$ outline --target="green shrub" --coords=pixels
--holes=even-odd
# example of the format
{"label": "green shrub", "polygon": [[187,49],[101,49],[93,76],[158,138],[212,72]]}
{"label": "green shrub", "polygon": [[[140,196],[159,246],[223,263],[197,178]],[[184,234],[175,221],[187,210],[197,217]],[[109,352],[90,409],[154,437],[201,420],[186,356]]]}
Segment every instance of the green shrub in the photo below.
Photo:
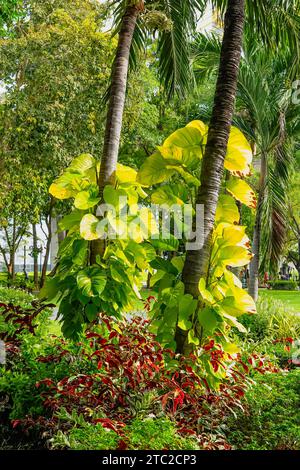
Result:
{"label": "green shrub", "polygon": [[161,450],[165,449],[172,450],[194,450],[199,448],[195,439],[189,438],[182,438],[176,431],[175,423],[166,418],[148,418],[143,420],[135,419],[131,424],[127,426],[125,431],[129,441],[129,448],[137,450],[148,450],[146,449],[155,450]]}
{"label": "green shrub", "polygon": [[106,429],[100,424],[96,425],[81,421],[80,417],[76,419],[77,425],[66,433],[59,431],[51,440],[51,444],[53,448],[68,448],[74,450],[110,450],[118,448],[120,440],[124,440],[129,449],[136,450],[162,450],[166,449],[171,450],[197,450],[199,447],[196,439],[190,438],[182,438],[176,431],[176,426],[173,422],[166,418],[149,418],[141,420],[137,418],[124,428],[124,437],[120,437],[113,429]]}
{"label": "green shrub", "polygon": [[280,290],[296,290],[298,287],[298,285],[296,281],[292,280],[279,280],[275,281],[269,281],[269,283],[268,283],[271,288],[271,289]]}
{"label": "green shrub", "polygon": [[34,275],[30,274],[26,277],[23,273],[16,273],[14,281],[9,280],[8,277],[7,272],[1,272],[0,275],[0,286],[4,287],[8,286],[27,290],[28,291],[32,291],[34,288],[34,283],[33,276]]}
{"label": "green shrub", "polygon": [[226,436],[230,444],[235,448],[241,450],[264,450],[291,449],[300,450],[300,371],[297,370],[288,372],[258,377],[255,385],[247,392],[246,397],[247,403],[246,408],[246,412],[238,411],[236,418],[232,415],[227,422],[227,431]]}
{"label": "green shrub", "polygon": [[245,339],[249,340],[260,341],[267,339],[271,341],[273,340],[291,337],[295,339],[300,337],[300,316],[295,313],[290,311],[282,302],[268,297],[260,297],[257,303],[257,314],[253,315],[243,315],[240,319],[241,323],[248,329],[248,334]]}
{"label": "green shrub", "polygon": [[65,448],[73,450],[112,450],[117,448],[120,439],[117,433],[112,430],[104,428],[101,424],[93,425],[85,423],[78,427],[74,427],[68,434],[60,431],[55,435],[51,441],[52,448]]}
{"label": "green shrub", "polygon": [[25,291],[14,288],[2,287],[0,287],[0,302],[7,303],[11,303],[15,305],[20,305],[21,307],[28,308],[31,306],[31,303],[34,299],[33,295],[26,292]]}

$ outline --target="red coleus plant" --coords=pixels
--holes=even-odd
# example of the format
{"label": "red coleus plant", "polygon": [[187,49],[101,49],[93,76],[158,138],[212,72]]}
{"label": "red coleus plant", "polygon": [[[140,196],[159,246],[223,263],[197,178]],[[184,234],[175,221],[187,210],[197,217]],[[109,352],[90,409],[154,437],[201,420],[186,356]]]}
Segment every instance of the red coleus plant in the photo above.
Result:
{"label": "red coleus plant", "polygon": [[273,344],[277,344],[279,343],[284,345],[284,349],[289,352],[291,350],[291,346],[294,342],[294,339],[291,337],[285,337],[287,338],[282,338],[274,340],[273,339]]}
{"label": "red coleus plant", "polygon": [[16,306],[12,304],[0,303],[0,318],[1,316],[8,327],[4,332],[0,332],[0,339],[8,343],[11,348],[16,346],[21,343],[20,335],[24,332],[32,333],[34,336],[37,325],[37,317],[48,308],[55,307],[51,304],[43,304],[37,301],[33,301],[30,308],[24,308],[20,306]]}
{"label": "red coleus plant", "polygon": [[[117,325],[107,316],[101,315],[101,325],[86,332],[85,337],[78,345],[80,352],[78,373],[66,375],[62,380],[47,378],[37,383],[45,407],[52,416],[44,425],[52,428],[58,423],[57,412],[63,408],[70,413],[75,411],[91,423],[99,423],[117,432],[124,443],[123,427],[139,412],[138,404],[148,394],[150,398],[145,414],[166,413],[177,425],[178,432],[196,436],[202,448],[229,448],[217,431],[220,420],[228,414],[228,410],[241,406],[241,400],[247,387],[248,380],[247,376],[252,368],[261,372],[272,371],[272,366],[262,358],[250,357],[246,366],[239,355],[235,355],[227,377],[217,391],[212,389],[201,365],[204,358],[216,373],[224,367],[222,361],[224,354],[221,345],[210,339],[202,349],[201,360],[193,354],[188,357],[176,356],[172,350],[164,350],[149,331],[147,319],[135,318]],[[70,361],[71,354],[65,341],[59,340],[56,352],[39,358],[40,363]],[[30,418],[22,424],[33,425]]]}

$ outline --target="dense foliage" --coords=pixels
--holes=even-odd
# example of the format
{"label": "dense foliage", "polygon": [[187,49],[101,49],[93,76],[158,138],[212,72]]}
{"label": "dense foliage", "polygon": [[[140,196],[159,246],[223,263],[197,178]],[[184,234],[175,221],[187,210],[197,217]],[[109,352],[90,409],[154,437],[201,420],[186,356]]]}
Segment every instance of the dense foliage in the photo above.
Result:
{"label": "dense foliage", "polygon": [[[262,430],[268,418],[268,409],[275,413],[275,408],[271,407],[270,396],[277,400],[277,412],[285,406],[291,411],[286,420],[286,426],[294,423],[284,441],[281,428],[274,427],[268,446],[279,447],[284,442],[288,448],[297,448],[297,411],[292,411],[298,396],[291,391],[297,384],[298,373],[285,372],[283,376],[272,353],[273,337],[269,326],[260,336],[260,342],[266,346],[264,352],[259,352],[258,343],[248,353],[231,355],[232,362],[218,391],[209,387],[205,359],[217,371],[222,369],[222,346],[211,339],[197,352],[202,356],[202,367],[193,354],[185,358],[175,354],[169,349],[163,349],[148,330],[148,321],[138,317],[130,320],[115,321],[103,314],[76,343],[63,340],[55,321],[49,319],[49,312],[41,312],[41,307],[34,304],[29,308],[1,304],[0,313],[7,330],[13,331],[6,343],[7,360],[6,365],[1,367],[0,390],[2,432],[10,426],[11,439],[17,438],[26,446],[30,441],[49,448],[100,449],[128,448],[133,449],[227,449],[231,447],[248,448],[247,439],[241,446],[240,441],[245,419],[249,430],[256,425],[257,415],[255,409],[265,410],[259,421]],[[261,435],[251,444],[254,448],[265,445],[266,436]],[[277,337],[294,334],[291,328],[280,329]],[[292,386],[284,392],[284,381],[280,378],[286,376]],[[268,397],[263,394],[265,380],[270,385]],[[256,335],[256,329],[249,325],[249,334]],[[284,352],[285,343],[278,343],[278,347]],[[2,442],[9,447],[9,438]],[[260,398],[255,401],[256,392]],[[148,309],[148,299],[144,305]],[[279,402],[276,393],[281,395]]]}

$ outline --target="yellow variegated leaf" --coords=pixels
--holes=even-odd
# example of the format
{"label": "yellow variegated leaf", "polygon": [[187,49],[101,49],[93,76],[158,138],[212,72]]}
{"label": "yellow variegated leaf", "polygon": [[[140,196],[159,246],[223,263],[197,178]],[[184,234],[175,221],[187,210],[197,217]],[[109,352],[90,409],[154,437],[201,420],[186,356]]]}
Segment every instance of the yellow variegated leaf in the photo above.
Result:
{"label": "yellow variegated leaf", "polygon": [[253,299],[245,290],[238,287],[232,287],[227,293],[227,297],[219,304],[222,310],[224,310],[226,314],[231,315],[235,317],[242,315],[246,313],[250,313],[252,314],[256,313],[256,307],[255,303]]}
{"label": "yellow variegated leaf", "polygon": [[249,175],[250,171],[250,165],[253,157],[251,147],[247,140],[241,131],[237,127],[232,127],[230,133],[228,145],[227,152],[224,164],[225,168],[232,173],[237,175],[241,177]]}
{"label": "yellow variegated leaf", "polygon": [[[223,315],[226,319],[230,326],[236,327],[241,333],[246,333],[247,331],[243,324],[242,324],[234,317],[230,315],[224,313]],[[227,352],[230,354],[228,351]]]}
{"label": "yellow variegated leaf", "polygon": [[74,159],[68,168],[67,171],[75,172],[84,173],[92,168],[96,168],[96,161],[94,157],[90,154],[81,154],[81,155]]}
{"label": "yellow variegated leaf", "polygon": [[[199,121],[193,121],[185,127],[177,130],[166,139],[162,147],[158,147],[164,158],[176,160],[181,160],[183,165],[189,167],[197,165],[199,160],[203,155],[203,144],[204,146],[207,132],[207,128],[203,122]],[[165,150],[169,147],[169,151]]]}
{"label": "yellow variegated leaf", "polygon": [[201,125],[199,120],[199,125],[193,124],[191,123],[185,127],[177,130],[168,137],[164,142],[163,146],[168,147],[175,146],[181,148],[188,148],[196,146],[200,146],[202,142],[204,133],[204,129]]}
{"label": "yellow variegated leaf", "polygon": [[169,165],[173,160],[175,164],[176,163],[178,162],[183,163],[183,149],[174,145],[170,146],[158,146],[157,148],[164,159],[168,160]]}
{"label": "yellow variegated leaf", "polygon": [[226,269],[224,272],[224,278],[229,287],[237,287],[242,288],[242,284],[239,278],[232,272]]}
{"label": "yellow variegated leaf", "polygon": [[250,186],[243,180],[236,178],[232,178],[226,182],[226,188],[228,192],[229,192],[238,200],[249,207],[254,208],[256,208],[256,197],[254,192]]}
{"label": "yellow variegated leaf", "polygon": [[95,240],[99,238],[98,234],[97,233],[97,225],[99,221],[97,217],[96,217],[92,214],[86,214],[82,219],[80,225],[80,235],[86,240]]}
{"label": "yellow variegated leaf", "polygon": [[117,165],[116,176],[119,183],[132,183],[136,182],[137,177],[137,173],[134,169],[119,163]]}
{"label": "yellow variegated leaf", "polygon": [[240,214],[237,206],[235,201],[233,197],[229,195],[221,195],[219,199],[219,200],[216,212],[216,223],[223,221],[233,224],[234,223],[238,223],[240,219]]}
{"label": "yellow variegated leaf", "polygon": [[196,128],[200,133],[202,137],[202,144],[206,144],[208,130],[208,126],[203,122],[199,120],[195,120],[188,123],[186,127],[189,128],[189,127]]}
{"label": "yellow variegated leaf", "polygon": [[166,161],[159,152],[156,152],[145,160],[145,161],[138,173],[137,178],[138,182],[145,186],[151,186],[168,180],[175,172],[175,168],[168,169],[166,165],[167,163]]}
{"label": "yellow variegated leaf", "polygon": [[[229,224],[224,222],[219,224],[216,228],[215,231],[218,238],[217,239],[218,246],[224,247],[229,245],[246,246],[247,243],[249,244],[249,239],[246,235],[245,230],[246,232],[246,227],[237,225]],[[247,245],[248,248],[250,245]]]}
{"label": "yellow variegated leaf", "polygon": [[68,199],[72,197],[74,193],[73,191],[56,183],[52,183],[49,189],[49,193],[54,197],[57,199],[62,200]]}
{"label": "yellow variegated leaf", "polygon": [[252,255],[247,248],[242,247],[238,246],[230,246],[230,245],[223,248],[220,248],[216,256],[217,260],[221,263],[226,266],[237,267],[242,267],[250,263],[253,256]]}

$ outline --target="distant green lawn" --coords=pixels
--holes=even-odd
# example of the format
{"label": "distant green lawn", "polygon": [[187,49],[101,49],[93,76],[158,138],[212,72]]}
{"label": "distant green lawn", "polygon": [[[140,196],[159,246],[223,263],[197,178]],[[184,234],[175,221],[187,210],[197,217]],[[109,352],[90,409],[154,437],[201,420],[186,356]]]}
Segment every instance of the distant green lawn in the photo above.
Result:
{"label": "distant green lawn", "polygon": [[260,296],[265,296],[279,300],[286,306],[288,306],[295,311],[295,312],[300,313],[300,291],[292,291],[276,290],[272,290],[262,289],[260,292]]}

